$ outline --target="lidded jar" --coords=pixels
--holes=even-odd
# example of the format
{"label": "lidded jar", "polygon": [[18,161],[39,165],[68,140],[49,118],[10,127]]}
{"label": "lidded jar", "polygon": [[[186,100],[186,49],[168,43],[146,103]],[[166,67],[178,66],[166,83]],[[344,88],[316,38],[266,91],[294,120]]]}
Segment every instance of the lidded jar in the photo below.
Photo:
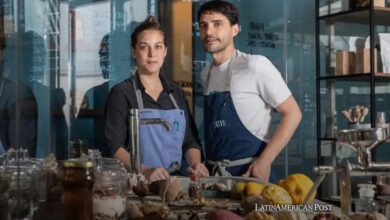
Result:
{"label": "lidded jar", "polygon": [[188,196],[193,199],[200,199],[202,196],[202,186],[200,182],[199,181],[200,178],[198,176],[194,175],[192,176],[191,177],[191,181],[189,185],[188,192]]}
{"label": "lidded jar", "polygon": [[93,212],[95,219],[105,219],[107,220],[126,219],[126,210],[127,188],[127,182],[126,178],[122,174],[122,170],[118,168],[108,168],[106,167],[95,173],[96,179],[93,189]]}
{"label": "lidded jar", "polygon": [[84,160],[74,159],[63,161],[62,182],[64,192],[63,196],[64,208],[65,219],[82,220],[93,220],[93,206],[92,197],[93,191],[94,177],[93,173],[94,163],[90,161]]}

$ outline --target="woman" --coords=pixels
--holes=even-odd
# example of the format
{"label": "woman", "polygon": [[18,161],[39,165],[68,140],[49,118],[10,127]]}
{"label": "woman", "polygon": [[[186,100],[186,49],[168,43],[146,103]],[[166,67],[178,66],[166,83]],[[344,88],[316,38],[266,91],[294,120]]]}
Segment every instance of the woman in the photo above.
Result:
{"label": "woman", "polygon": [[205,166],[201,162],[200,142],[197,138],[197,132],[190,114],[184,91],[176,84],[164,78],[160,71],[167,53],[167,45],[165,35],[156,19],[150,16],[134,30],[131,36],[131,52],[137,63],[137,71],[135,75],[113,87],[109,95],[106,106],[105,132],[106,144],[114,157],[123,162],[128,169],[130,165],[130,156],[126,146],[128,142],[128,109],[137,108],[141,110],[140,118],[164,118],[169,122],[172,128],[169,132],[162,129],[161,125],[141,125],[140,131],[141,159],[141,171],[150,182],[167,178],[170,172],[174,171],[172,165],[180,164],[183,153],[189,166],[188,171],[191,175],[208,176],[209,174]]}

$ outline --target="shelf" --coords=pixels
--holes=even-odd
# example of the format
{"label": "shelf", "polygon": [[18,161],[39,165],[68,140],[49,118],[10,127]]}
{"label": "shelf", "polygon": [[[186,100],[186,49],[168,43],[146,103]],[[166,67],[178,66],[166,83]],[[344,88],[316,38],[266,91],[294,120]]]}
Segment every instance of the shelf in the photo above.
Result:
{"label": "shelf", "polygon": [[[369,81],[371,78],[371,74],[369,73],[362,73],[360,74],[341,75],[329,76],[325,76],[319,77],[319,80],[328,80],[347,81],[355,81],[359,82],[364,81]],[[375,73],[375,81],[378,82],[390,82],[390,73]]]}
{"label": "shelf", "polygon": [[337,141],[337,139],[335,138],[319,138],[320,141]]}
{"label": "shelf", "polygon": [[[353,10],[345,11],[329,15],[320,16],[319,19],[329,23],[343,22],[344,23],[350,23],[369,24],[370,22],[369,15],[370,11],[370,7],[363,7],[365,8],[361,8]],[[390,25],[390,8],[376,7],[375,6],[373,11],[374,15],[374,21],[375,25]]]}
{"label": "shelf", "polygon": [[81,109],[78,114],[78,118],[91,118],[104,117],[104,110],[102,109]]}

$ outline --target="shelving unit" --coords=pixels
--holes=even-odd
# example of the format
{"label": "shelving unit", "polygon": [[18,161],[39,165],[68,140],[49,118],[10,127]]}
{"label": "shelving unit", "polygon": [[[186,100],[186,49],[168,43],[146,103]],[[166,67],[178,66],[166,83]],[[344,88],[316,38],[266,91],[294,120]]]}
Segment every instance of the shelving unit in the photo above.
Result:
{"label": "shelving unit", "polygon": [[[375,127],[376,107],[376,100],[375,87],[377,83],[390,82],[390,74],[382,73],[375,73],[374,70],[376,63],[374,63],[375,26],[378,25],[390,26],[390,8],[374,7],[372,2],[375,0],[370,0],[370,5],[366,7],[344,11],[327,15],[319,15],[320,1],[316,0],[316,84],[317,92],[316,96],[317,108],[317,151],[318,165],[324,165],[325,161],[322,150],[324,142],[329,147],[331,142],[331,155],[329,159],[334,166],[337,162],[336,153],[336,143],[335,130],[337,129],[335,125],[337,119],[334,114],[336,111],[336,82],[364,82],[369,83],[370,92],[368,105],[370,114],[366,116],[370,119],[371,127]],[[370,73],[355,73],[347,75],[336,75],[332,72],[329,72],[330,66],[330,54],[326,54],[329,61],[321,64],[321,52],[320,37],[325,34],[320,32],[320,24],[324,21],[329,41],[328,44],[334,42],[335,24],[338,23],[357,24],[368,25],[369,27],[370,47]],[[321,74],[321,65],[326,65],[326,74]],[[321,118],[325,114],[325,136]],[[321,102],[325,91],[326,98],[325,105]],[[322,195],[322,191],[320,188],[319,193],[320,199],[325,199]],[[332,185],[337,183],[337,179],[333,176]],[[375,161],[375,153],[373,153],[373,161]],[[324,106],[326,108],[325,112],[322,111]],[[378,57],[381,55],[378,51]],[[326,88],[324,91],[324,83]]]}

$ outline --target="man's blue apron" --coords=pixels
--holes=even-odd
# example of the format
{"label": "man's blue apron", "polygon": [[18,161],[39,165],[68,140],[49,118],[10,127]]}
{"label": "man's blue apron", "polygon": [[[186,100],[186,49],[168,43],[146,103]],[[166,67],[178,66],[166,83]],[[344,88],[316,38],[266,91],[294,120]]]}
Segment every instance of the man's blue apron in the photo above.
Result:
{"label": "man's blue apron", "polygon": [[180,168],[182,157],[182,147],[185,134],[186,122],[185,112],[179,108],[175,99],[171,92],[169,96],[176,109],[166,110],[144,108],[141,91],[140,91],[135,75],[132,80],[137,100],[138,107],[140,110],[140,118],[163,118],[169,123],[172,129],[170,131],[166,131],[164,127],[158,124],[140,124],[140,153],[141,163],[148,167],[162,167],[168,170],[168,172],[173,173]]}
{"label": "man's blue apron", "polygon": [[[230,83],[232,72],[232,65],[235,60],[237,51],[235,51],[230,62],[228,69],[228,75],[226,83],[226,92],[214,92],[206,95],[204,107],[205,139],[205,147],[207,162],[207,166],[211,175],[226,176],[238,176],[243,174],[248,170],[249,166],[261,153],[264,149],[267,143],[259,139],[247,130],[241,121],[237,113],[232,100],[230,90]],[[211,65],[208,73],[205,90],[208,91],[210,78]],[[272,171],[270,177],[270,182],[277,182]]]}

